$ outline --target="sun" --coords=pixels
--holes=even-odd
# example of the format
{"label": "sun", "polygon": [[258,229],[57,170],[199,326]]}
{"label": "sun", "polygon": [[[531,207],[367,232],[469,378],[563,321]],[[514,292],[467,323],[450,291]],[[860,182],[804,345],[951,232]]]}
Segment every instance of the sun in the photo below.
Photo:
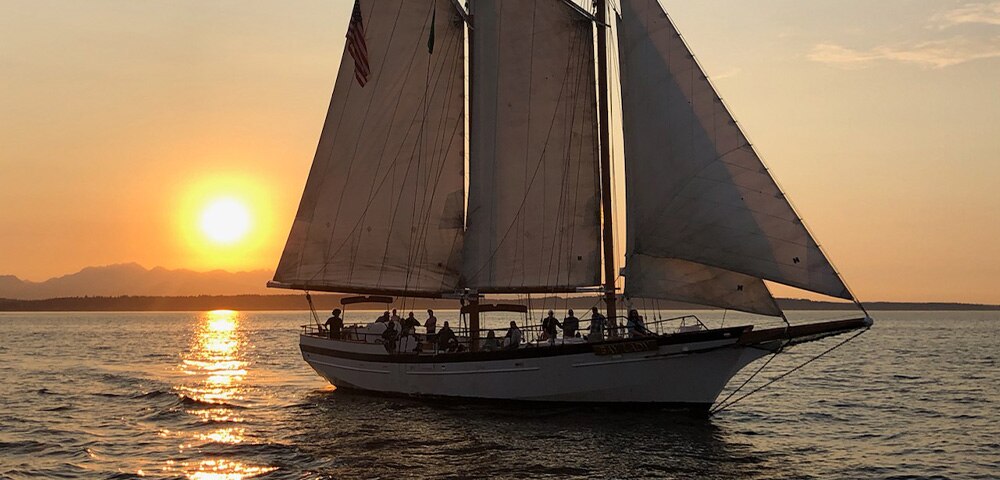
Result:
{"label": "sun", "polygon": [[245,237],[251,228],[251,213],[245,204],[233,198],[219,198],[208,203],[202,211],[200,224],[202,232],[210,241],[219,244],[231,244],[237,242]]}

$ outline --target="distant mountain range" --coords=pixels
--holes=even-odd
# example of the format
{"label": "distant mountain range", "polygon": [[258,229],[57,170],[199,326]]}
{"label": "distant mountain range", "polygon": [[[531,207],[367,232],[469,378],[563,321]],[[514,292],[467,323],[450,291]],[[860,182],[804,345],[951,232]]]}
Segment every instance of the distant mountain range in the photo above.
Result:
{"label": "distant mountain range", "polygon": [[171,270],[160,267],[149,269],[135,263],[83,268],[79,272],[39,282],[26,281],[10,275],[0,275],[0,298],[28,300],[69,297],[102,296],[178,296],[264,294],[277,292],[266,289],[265,284],[272,276],[272,271],[260,270],[241,272],[229,272],[221,270],[202,272],[181,269]]}
{"label": "distant mountain range", "polygon": [[[246,272],[171,270],[160,267],[148,269],[134,263],[85,268],[76,273],[39,282],[25,281],[13,276],[0,276],[0,311],[77,311],[194,310],[225,308],[248,310],[284,310],[308,308],[300,293],[265,288],[273,273],[266,269]],[[869,310],[1000,310],[1000,306],[950,303],[884,302],[867,302]],[[799,299],[777,299],[782,308],[788,310],[833,310],[854,308],[848,303],[811,301]],[[533,301],[536,305],[558,303],[567,308],[588,309],[593,303],[593,297],[549,298],[538,297]],[[409,308],[454,308],[455,300],[417,300]],[[340,295],[316,295],[317,308],[326,310],[339,305]],[[663,309],[703,309],[707,307],[670,302],[659,302]]]}

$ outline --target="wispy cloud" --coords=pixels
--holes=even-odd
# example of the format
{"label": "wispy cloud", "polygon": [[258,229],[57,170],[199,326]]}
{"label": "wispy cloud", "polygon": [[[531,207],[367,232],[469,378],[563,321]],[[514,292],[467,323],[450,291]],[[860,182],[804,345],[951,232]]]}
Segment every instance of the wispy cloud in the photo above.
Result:
{"label": "wispy cloud", "polygon": [[834,44],[819,44],[808,55],[809,60],[846,68],[865,68],[882,61],[890,61],[914,65],[927,68],[943,68],[978,60],[1000,57],[1000,36],[985,42],[962,37],[953,37],[948,39],[928,41],[910,44],[879,46],[868,50],[853,49]]}
{"label": "wispy cloud", "polygon": [[737,67],[709,76],[714,81],[716,81],[736,77],[742,73],[742,68]]}
{"label": "wispy cloud", "polygon": [[823,43],[815,46],[808,56],[810,60],[850,69],[865,68],[883,62],[893,62],[939,69],[979,60],[1000,57],[1000,33],[992,26],[1000,26],[1000,0],[971,3],[933,15],[927,22],[928,32],[940,32],[928,35],[942,37],[923,40],[882,45],[864,49],[855,49],[832,43]]}
{"label": "wispy cloud", "polygon": [[992,2],[970,3],[943,13],[939,15],[935,18],[941,28],[958,25],[971,24],[1000,25],[1000,1],[990,1]]}

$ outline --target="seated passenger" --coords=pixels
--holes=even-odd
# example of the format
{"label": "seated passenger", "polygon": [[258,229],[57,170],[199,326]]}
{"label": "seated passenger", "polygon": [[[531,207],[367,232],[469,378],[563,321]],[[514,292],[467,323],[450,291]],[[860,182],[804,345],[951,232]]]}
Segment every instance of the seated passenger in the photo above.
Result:
{"label": "seated passenger", "polygon": [[439,351],[455,351],[458,346],[458,341],[457,337],[450,327],[449,322],[445,321],[442,328],[437,335],[437,342]]}
{"label": "seated passenger", "polygon": [[520,345],[522,341],[523,335],[522,331],[520,330],[515,321],[510,321],[510,327],[506,333],[503,344],[503,349],[510,350],[517,349]]}
{"label": "seated passenger", "polygon": [[482,351],[495,351],[499,349],[499,343],[497,339],[493,330],[489,330],[487,335],[482,345]]}
{"label": "seated passenger", "polygon": [[592,316],[587,337],[587,340],[591,342],[595,342],[603,340],[606,320],[606,316],[602,315],[597,307],[592,307]]}
{"label": "seated passenger", "polygon": [[639,337],[651,336],[652,334],[646,327],[642,318],[635,309],[631,309],[628,314],[626,327],[630,336],[634,338]]}

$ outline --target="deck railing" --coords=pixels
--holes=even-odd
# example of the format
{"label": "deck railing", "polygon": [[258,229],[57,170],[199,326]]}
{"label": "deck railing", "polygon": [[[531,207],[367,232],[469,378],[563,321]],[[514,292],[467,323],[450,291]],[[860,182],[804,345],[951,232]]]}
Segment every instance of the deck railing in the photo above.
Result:
{"label": "deck railing", "polygon": [[[553,341],[545,336],[540,324],[518,326],[522,333],[522,340],[518,348],[526,348],[573,343],[583,340],[598,341],[674,334],[687,328],[709,329],[695,314],[682,316],[645,321],[646,332],[637,331],[629,332],[627,326],[627,317],[621,316],[617,317],[615,322],[607,322],[604,329],[596,339],[588,339],[591,321],[587,319],[580,319],[580,327],[573,341],[568,342],[564,335],[557,336]],[[420,346],[419,351],[410,353],[435,355],[440,353],[470,350],[472,341],[469,329],[465,326],[453,328],[457,341],[451,347],[442,349],[433,336],[428,336],[424,327],[417,327],[417,331],[411,334]],[[364,344],[384,344],[384,335],[362,331],[368,324],[353,324],[344,326],[338,340]],[[504,328],[480,328],[479,349],[502,349],[508,328]],[[300,326],[303,335],[325,338],[330,338],[329,331],[322,325],[309,324]],[[489,341],[489,335],[492,331],[495,342]]]}

